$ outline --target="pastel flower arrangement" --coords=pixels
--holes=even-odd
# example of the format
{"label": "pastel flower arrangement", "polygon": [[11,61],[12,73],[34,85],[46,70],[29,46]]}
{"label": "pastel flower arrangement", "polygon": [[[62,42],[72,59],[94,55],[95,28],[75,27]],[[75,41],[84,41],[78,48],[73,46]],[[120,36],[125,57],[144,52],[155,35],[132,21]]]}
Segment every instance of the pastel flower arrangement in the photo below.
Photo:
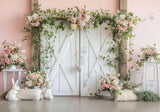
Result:
{"label": "pastel flower arrangement", "polygon": [[152,58],[159,63],[160,61],[159,57],[160,53],[157,52],[156,48],[156,44],[155,44],[152,46],[147,45],[147,47],[141,47],[140,52],[141,50],[142,54],[137,56],[140,58],[137,62],[137,63],[140,67],[143,66],[144,61],[149,61],[150,58]]}
{"label": "pastel flower arrangement", "polygon": [[[117,34],[118,38],[120,36],[125,36],[123,35],[129,36],[129,32],[132,32],[133,26],[137,24],[139,20],[140,21],[142,20],[138,17],[133,15],[133,13],[128,13],[125,11],[117,11],[117,13],[111,18],[115,21],[112,21],[108,24],[111,25],[111,30],[113,31],[113,35],[116,36]],[[123,37],[126,38],[128,37]]]}
{"label": "pastel flower arrangement", "polygon": [[31,16],[27,16],[29,23],[32,27],[39,27],[40,23],[39,15],[37,13],[33,13]]}
{"label": "pastel flower arrangement", "polygon": [[100,89],[102,91],[107,91],[113,94],[118,93],[120,89],[121,91],[122,87],[120,80],[119,81],[120,74],[112,74],[108,73],[106,74],[104,75],[106,76],[100,76],[99,81],[101,86]]}
{"label": "pastel flower arrangement", "polygon": [[33,72],[29,71],[25,73],[25,77],[23,78],[22,85],[23,83],[25,87],[33,89],[35,85],[36,86],[39,86],[40,87],[44,85],[44,77],[41,72],[36,71],[38,72]]}
{"label": "pastel flower arrangement", "polygon": [[8,67],[9,68],[13,65],[19,66],[24,69],[26,68],[25,61],[27,57],[26,57],[23,55],[21,54],[25,52],[25,50],[21,50],[21,44],[20,42],[18,46],[16,46],[16,42],[14,40],[13,44],[8,43],[7,44],[5,40],[2,45],[3,45],[4,49],[2,53],[0,67],[0,71]]}
{"label": "pastel flower arrangement", "polygon": [[71,29],[74,30],[78,29],[77,28],[77,27],[81,27],[85,29],[88,28],[92,28],[92,25],[90,20],[91,14],[90,16],[90,11],[88,10],[86,10],[86,8],[79,9],[78,7],[75,7],[77,10],[76,14],[73,10],[73,14],[71,14],[70,21],[71,25]]}

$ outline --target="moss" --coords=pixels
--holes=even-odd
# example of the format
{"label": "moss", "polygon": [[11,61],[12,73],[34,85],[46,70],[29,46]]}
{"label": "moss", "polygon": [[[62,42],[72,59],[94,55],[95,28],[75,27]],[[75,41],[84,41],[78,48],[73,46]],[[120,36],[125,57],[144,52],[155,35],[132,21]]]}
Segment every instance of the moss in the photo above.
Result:
{"label": "moss", "polygon": [[135,93],[137,96],[139,101],[147,101],[152,102],[150,101],[154,102],[159,101],[159,96],[156,94],[150,91],[144,91],[142,92],[135,92]]}

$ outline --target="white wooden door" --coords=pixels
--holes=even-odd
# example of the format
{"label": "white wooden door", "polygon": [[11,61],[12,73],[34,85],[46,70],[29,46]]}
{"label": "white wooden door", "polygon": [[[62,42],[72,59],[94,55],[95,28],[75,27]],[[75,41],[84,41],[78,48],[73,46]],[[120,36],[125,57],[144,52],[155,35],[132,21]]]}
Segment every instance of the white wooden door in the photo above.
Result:
{"label": "white wooden door", "polygon": [[96,73],[103,75],[106,73],[112,73],[115,71],[112,67],[108,66],[106,62],[101,59],[100,56],[108,55],[112,57],[109,58],[114,58],[114,54],[110,54],[108,51],[111,46],[110,43],[112,40],[110,36],[109,37],[110,32],[109,30],[105,30],[105,28],[107,25],[108,24],[103,24],[96,29],[92,29],[86,32],[87,31],[82,31],[82,40],[81,51],[82,55],[83,55],[81,60],[82,64],[81,63],[83,70],[82,68],[81,87],[81,96],[89,96],[90,93],[95,93],[98,89],[100,85],[99,86],[98,79],[99,75]]}
{"label": "white wooden door", "polygon": [[[79,48],[79,31],[74,31],[71,35],[71,31],[69,29],[65,29],[64,31],[59,30],[57,34],[57,37],[55,43],[55,52],[55,56],[54,57],[50,59],[50,61],[49,65],[51,69],[47,71],[47,72],[51,79],[53,79],[53,86],[52,91],[53,95],[76,95],[87,96],[91,93],[92,93],[96,92],[99,86],[98,81],[98,75],[95,71],[101,74],[105,74],[107,72],[114,72],[114,70],[108,66],[105,62],[100,59],[99,56],[105,54],[106,56],[106,50],[110,48],[110,44],[107,44],[108,41],[111,41],[111,37],[109,37],[109,35],[110,31],[106,30],[105,31],[106,24],[102,24],[99,28],[86,31],[81,31],[81,48]],[[80,72],[78,69],[79,63],[79,59],[80,61],[82,70]],[[79,50],[81,53],[80,59],[79,56]],[[43,43],[44,47],[45,45],[45,41]],[[43,41],[43,37],[42,35],[42,39]],[[80,74],[81,76],[78,75]],[[80,77],[80,82],[79,80]]]}

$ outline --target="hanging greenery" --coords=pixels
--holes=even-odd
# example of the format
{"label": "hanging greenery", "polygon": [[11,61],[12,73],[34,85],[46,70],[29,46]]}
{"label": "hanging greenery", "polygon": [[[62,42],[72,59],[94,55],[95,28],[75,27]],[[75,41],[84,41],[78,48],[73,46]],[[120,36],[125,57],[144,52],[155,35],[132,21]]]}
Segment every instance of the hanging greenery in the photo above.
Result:
{"label": "hanging greenery", "polygon": [[[122,54],[121,50],[119,50],[120,47],[124,49],[131,55],[132,55],[134,51],[131,46],[133,45],[131,41],[130,41],[129,45],[129,49],[125,48],[123,44],[123,40],[128,40],[135,36],[132,34],[133,28],[133,26],[137,24],[137,22],[142,20],[138,17],[133,15],[133,13],[129,13],[125,11],[119,11],[114,15],[110,14],[107,10],[102,10],[90,11],[86,9],[86,5],[84,8],[73,7],[75,8],[69,8],[65,10],[61,9],[55,9],[57,8],[42,10],[40,9],[40,5],[38,4],[33,12],[35,12],[30,16],[28,16],[28,23],[29,27],[25,27],[26,32],[27,31],[32,31],[32,45],[33,43],[35,49],[39,49],[36,51],[40,52],[41,56],[42,57],[36,56],[32,57],[36,63],[38,61],[39,65],[38,66],[42,65],[45,69],[49,69],[48,60],[49,57],[53,57],[54,51],[54,45],[53,43],[55,42],[56,34],[59,29],[64,30],[66,25],[67,26],[72,30],[76,30],[80,28],[84,30],[95,28],[104,23],[108,23],[108,27],[107,25],[105,29],[109,29],[111,30],[111,34],[110,34],[113,38],[113,43],[112,41],[113,47],[107,52],[112,52],[116,54],[116,58],[112,60],[109,59],[109,56],[102,56],[103,60],[106,60],[108,65],[109,65],[113,67],[119,72],[118,62],[123,61],[121,58]],[[44,48],[42,45],[42,41],[40,37],[43,37],[41,36],[45,37],[46,45]],[[132,58],[130,55],[129,62],[130,60],[131,62]],[[40,59],[41,57],[41,61],[40,63]],[[52,30],[55,29],[57,30]]]}

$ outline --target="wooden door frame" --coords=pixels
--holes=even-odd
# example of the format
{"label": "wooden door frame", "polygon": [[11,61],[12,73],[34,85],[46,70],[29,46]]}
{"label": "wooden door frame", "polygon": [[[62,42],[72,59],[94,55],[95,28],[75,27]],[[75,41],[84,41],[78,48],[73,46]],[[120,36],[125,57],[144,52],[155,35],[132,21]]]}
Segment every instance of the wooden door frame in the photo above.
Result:
{"label": "wooden door frame", "polygon": [[[120,73],[123,78],[127,75],[127,53],[126,55],[124,47],[127,48],[127,40],[123,40],[124,44],[123,48],[118,49],[121,50],[123,54],[121,57],[121,59],[125,60],[124,61],[119,63],[119,69]],[[122,10],[127,10],[127,0],[119,0],[119,9]],[[32,12],[33,14],[36,7],[35,6],[35,4],[39,3],[39,0],[31,0],[31,4]],[[36,55],[40,55],[40,53],[34,54],[35,52],[34,53],[35,50],[33,46],[32,48],[32,52],[31,50],[32,57]],[[39,64],[38,62],[37,64]]]}

